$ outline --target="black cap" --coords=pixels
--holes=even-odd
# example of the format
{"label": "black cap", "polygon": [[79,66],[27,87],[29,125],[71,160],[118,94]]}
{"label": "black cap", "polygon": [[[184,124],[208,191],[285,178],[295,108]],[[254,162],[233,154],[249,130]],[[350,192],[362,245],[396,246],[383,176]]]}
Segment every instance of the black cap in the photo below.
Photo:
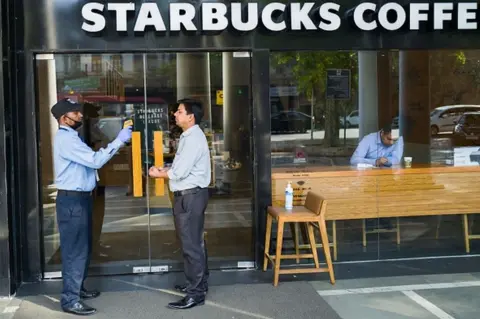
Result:
{"label": "black cap", "polygon": [[67,113],[72,112],[82,111],[82,107],[81,104],[77,103],[70,99],[66,98],[59,101],[51,108],[51,112],[54,117],[58,120],[59,118]]}

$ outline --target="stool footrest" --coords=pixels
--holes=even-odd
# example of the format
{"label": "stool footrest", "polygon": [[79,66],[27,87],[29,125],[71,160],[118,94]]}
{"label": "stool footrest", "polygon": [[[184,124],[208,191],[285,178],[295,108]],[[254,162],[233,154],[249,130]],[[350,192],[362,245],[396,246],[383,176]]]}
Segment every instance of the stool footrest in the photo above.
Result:
{"label": "stool footrest", "polygon": [[[300,249],[311,249],[310,245],[308,244],[299,244],[298,247]],[[323,244],[316,244],[316,247],[319,248],[323,248]],[[331,247],[334,247],[334,244],[333,243],[329,243],[330,248]]]}
{"label": "stool footrest", "polygon": [[[312,258],[315,256],[312,254],[297,254],[299,255],[293,254],[289,254],[285,255],[283,254],[279,256],[278,259],[289,259],[306,258]],[[267,257],[273,260],[277,259],[277,256],[267,255]]]}
{"label": "stool footrest", "polygon": [[327,268],[322,267],[320,268],[303,268],[287,269],[283,269],[279,270],[279,274],[295,274],[310,273],[314,273],[329,272],[329,269]]}

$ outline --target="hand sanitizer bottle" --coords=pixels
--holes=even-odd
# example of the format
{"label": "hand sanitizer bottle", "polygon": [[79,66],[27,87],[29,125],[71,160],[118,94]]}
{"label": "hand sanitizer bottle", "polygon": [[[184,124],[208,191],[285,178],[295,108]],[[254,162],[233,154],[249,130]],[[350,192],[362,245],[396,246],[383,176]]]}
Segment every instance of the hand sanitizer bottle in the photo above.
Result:
{"label": "hand sanitizer bottle", "polygon": [[290,210],[293,208],[293,189],[290,182],[289,181],[285,190],[285,209]]}

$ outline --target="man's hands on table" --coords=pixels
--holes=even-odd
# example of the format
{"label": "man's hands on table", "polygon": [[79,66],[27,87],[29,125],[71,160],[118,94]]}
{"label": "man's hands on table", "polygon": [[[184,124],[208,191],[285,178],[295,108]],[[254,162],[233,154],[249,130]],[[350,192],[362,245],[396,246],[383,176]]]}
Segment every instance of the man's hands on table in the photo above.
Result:
{"label": "man's hands on table", "polygon": [[388,163],[388,159],[384,157],[380,157],[382,158],[378,158],[375,163],[375,166],[379,167],[383,166]]}

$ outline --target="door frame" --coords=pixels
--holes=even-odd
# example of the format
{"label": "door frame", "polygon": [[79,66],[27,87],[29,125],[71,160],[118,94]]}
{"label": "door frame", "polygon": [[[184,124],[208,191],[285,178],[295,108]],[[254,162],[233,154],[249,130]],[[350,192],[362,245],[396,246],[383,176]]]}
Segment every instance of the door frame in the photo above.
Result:
{"label": "door frame", "polygon": [[[209,260],[210,268],[260,268],[260,263],[263,259],[263,241],[265,230],[265,208],[271,203],[271,183],[270,124],[270,99],[269,50],[254,50],[250,49],[226,50],[217,50],[167,51],[172,53],[195,52],[220,52],[245,51],[250,53],[250,78],[251,94],[250,98],[251,118],[250,150],[253,157],[252,196],[252,244],[253,260],[244,261],[223,259],[221,261]],[[27,237],[31,240],[36,236],[37,249],[30,250],[26,260],[33,261],[37,260],[35,269],[28,272],[28,277],[37,279],[24,281],[37,281],[38,279],[57,278],[61,277],[61,271],[45,272],[43,233],[43,217],[41,181],[40,161],[38,161],[35,190],[38,213],[35,219],[38,226],[38,232],[27,233]],[[133,261],[125,261],[129,264],[127,268],[124,262],[117,262],[106,265],[94,265],[90,266],[91,273],[100,275],[129,274],[133,273]],[[31,98],[34,104],[25,103],[26,113],[32,107],[38,115],[37,95],[35,81],[37,75],[35,66],[37,54],[45,54],[45,52],[31,52],[32,59],[26,64],[33,71],[25,77],[33,88]],[[38,155],[39,137],[39,125],[34,116],[34,123],[36,128],[33,132],[36,144],[35,155]],[[183,270],[181,262],[168,262],[169,271]],[[152,265],[154,259],[135,261],[134,264],[139,266]],[[165,53],[165,51],[130,52],[135,54]],[[90,54],[90,52],[59,52],[59,54]],[[107,51],[101,54],[113,54],[118,52]],[[27,149],[27,153],[32,153],[32,149]],[[29,185],[30,192],[34,188]]]}

